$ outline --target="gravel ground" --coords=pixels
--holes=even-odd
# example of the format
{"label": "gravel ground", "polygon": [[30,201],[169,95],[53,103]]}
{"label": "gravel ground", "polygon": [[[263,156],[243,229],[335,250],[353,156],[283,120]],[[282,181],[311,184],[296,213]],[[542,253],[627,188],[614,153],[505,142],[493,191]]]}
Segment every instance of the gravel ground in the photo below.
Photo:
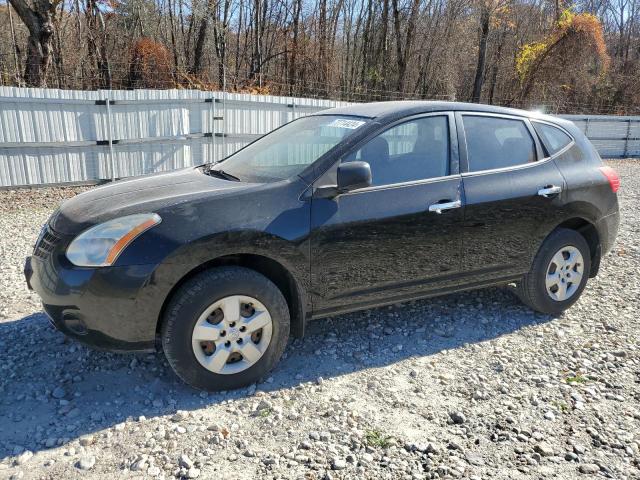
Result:
{"label": "gravel ground", "polygon": [[21,273],[23,257],[28,254],[38,230],[57,201],[78,191],[74,188],[0,193],[0,478],[306,478],[561,478],[640,478],[640,306],[640,215],[640,162],[610,162],[621,175],[622,226],[614,251],[604,259],[599,278],[590,281],[581,301],[559,318],[535,314],[521,305],[507,289],[489,289],[346,315],[312,323],[308,337],[291,342],[280,365],[265,383],[230,393],[206,394],[188,388],[177,380],[160,354],[118,355],[93,351],[68,340],[49,326],[34,295],[27,292]]}

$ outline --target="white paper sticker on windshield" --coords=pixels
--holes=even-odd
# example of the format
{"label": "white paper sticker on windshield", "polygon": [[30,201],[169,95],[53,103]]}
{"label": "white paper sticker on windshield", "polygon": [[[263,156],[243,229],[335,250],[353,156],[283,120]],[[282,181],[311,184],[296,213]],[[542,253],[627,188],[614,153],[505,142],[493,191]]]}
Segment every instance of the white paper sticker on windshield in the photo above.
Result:
{"label": "white paper sticker on windshield", "polygon": [[340,119],[336,119],[326,126],[332,127],[352,129],[356,129],[361,126],[366,122],[362,121],[354,120]]}

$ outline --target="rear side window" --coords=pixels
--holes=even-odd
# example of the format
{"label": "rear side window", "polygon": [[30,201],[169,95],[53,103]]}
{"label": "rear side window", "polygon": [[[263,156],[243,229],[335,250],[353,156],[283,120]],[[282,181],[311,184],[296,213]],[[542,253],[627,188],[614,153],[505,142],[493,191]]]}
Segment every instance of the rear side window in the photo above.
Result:
{"label": "rear side window", "polygon": [[463,120],[469,165],[469,171],[473,172],[515,166],[536,161],[535,146],[534,141],[525,123],[521,120],[484,116],[464,115]]}
{"label": "rear side window", "polygon": [[549,155],[553,155],[568,145],[572,140],[572,138],[560,129],[547,124],[532,122],[533,125],[536,131],[541,138],[544,145]]}

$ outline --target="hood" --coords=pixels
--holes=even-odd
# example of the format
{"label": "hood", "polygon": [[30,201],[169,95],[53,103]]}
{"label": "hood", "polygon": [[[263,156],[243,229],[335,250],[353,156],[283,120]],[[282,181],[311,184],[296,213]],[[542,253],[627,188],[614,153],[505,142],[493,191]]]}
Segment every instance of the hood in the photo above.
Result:
{"label": "hood", "polygon": [[180,203],[208,196],[245,189],[256,184],[250,184],[224,180],[204,174],[199,166],[186,169],[123,180],[89,190],[63,202],[50,221],[52,229],[64,235],[75,235],[92,226],[117,217],[139,213],[156,212],[161,209]]}

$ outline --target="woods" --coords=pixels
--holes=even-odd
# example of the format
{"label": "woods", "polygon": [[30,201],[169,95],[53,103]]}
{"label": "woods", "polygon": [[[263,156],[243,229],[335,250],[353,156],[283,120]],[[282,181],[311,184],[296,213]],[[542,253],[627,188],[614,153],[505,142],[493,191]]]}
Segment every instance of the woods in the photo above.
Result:
{"label": "woods", "polygon": [[400,99],[443,99],[540,108],[563,113],[640,114],[640,0],[581,0],[571,5],[559,0],[114,0],[9,0],[0,7],[0,84],[83,89],[112,88],[195,88],[328,98],[356,101]]}

